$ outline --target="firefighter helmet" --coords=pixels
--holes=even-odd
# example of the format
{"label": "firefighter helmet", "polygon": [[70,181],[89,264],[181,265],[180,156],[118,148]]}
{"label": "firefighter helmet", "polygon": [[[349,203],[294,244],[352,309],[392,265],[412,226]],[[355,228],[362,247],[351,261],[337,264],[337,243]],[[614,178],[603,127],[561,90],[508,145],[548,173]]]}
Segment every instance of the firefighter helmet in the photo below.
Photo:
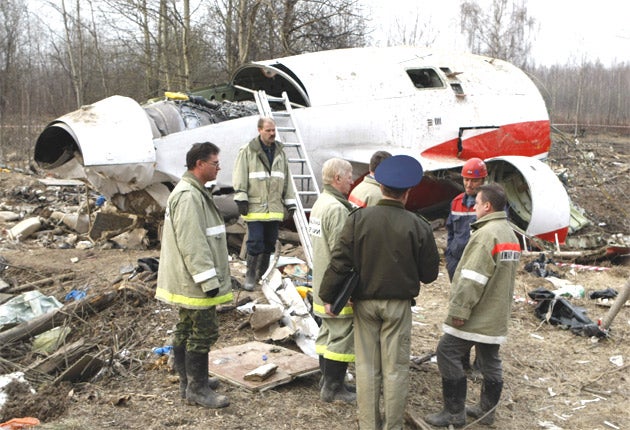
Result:
{"label": "firefighter helmet", "polygon": [[479,158],[471,158],[465,163],[462,169],[461,175],[465,178],[469,178],[473,179],[480,178],[485,178],[488,174],[486,165],[484,161]]}

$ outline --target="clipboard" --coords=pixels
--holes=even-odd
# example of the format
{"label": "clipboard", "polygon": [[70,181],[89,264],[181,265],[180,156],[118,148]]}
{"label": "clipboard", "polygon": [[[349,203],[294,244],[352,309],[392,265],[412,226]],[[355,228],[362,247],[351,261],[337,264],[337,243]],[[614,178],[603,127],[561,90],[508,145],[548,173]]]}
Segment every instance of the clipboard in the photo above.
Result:
{"label": "clipboard", "polygon": [[331,305],[331,312],[337,316],[346,305],[349,299],[359,283],[359,276],[358,272],[354,271],[349,272],[344,281],[335,300]]}

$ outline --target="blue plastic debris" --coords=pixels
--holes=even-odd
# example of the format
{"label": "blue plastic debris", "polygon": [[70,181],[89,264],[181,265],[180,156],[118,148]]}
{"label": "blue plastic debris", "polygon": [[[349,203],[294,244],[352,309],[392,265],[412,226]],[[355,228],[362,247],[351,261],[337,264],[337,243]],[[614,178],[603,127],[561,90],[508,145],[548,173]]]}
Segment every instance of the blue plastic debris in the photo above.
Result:
{"label": "blue plastic debris", "polygon": [[157,355],[161,356],[169,354],[173,347],[169,345],[161,347],[156,347],[152,349],[153,353],[154,353]]}
{"label": "blue plastic debris", "polygon": [[84,291],[76,290],[72,290],[65,296],[64,301],[68,301],[73,300],[77,301],[85,297],[86,297],[87,293]]}

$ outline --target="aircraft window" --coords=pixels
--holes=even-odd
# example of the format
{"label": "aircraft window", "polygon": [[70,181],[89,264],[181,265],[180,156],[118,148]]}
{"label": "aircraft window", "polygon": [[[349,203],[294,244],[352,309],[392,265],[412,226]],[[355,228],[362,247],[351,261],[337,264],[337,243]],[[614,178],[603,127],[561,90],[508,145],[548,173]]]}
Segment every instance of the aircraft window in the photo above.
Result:
{"label": "aircraft window", "polygon": [[407,69],[407,73],[416,88],[442,88],[443,84],[440,78],[437,73],[434,69]]}

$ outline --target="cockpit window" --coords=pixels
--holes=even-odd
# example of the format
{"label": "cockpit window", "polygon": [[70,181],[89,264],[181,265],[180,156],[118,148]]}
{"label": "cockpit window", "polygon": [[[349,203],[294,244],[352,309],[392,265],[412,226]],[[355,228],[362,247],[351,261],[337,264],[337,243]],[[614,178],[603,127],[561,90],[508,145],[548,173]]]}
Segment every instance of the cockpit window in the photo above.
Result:
{"label": "cockpit window", "polygon": [[408,69],[407,73],[416,88],[440,88],[445,87],[441,80],[437,73],[434,69]]}

